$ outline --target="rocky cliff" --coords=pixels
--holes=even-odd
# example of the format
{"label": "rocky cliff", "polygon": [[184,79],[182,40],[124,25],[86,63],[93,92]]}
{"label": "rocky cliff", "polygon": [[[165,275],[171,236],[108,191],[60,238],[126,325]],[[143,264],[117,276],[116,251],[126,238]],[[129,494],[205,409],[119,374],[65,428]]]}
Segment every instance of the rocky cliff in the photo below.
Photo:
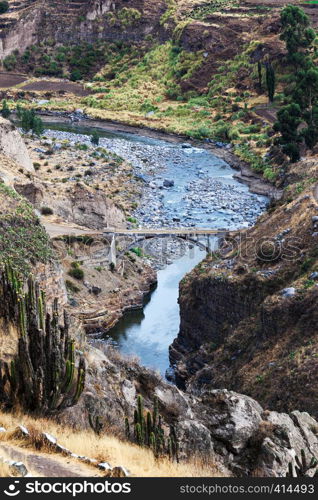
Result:
{"label": "rocky cliff", "polygon": [[[29,172],[34,172],[33,166],[25,145],[20,135],[15,126],[12,125],[11,122],[0,117],[0,154],[14,161],[19,167],[24,169]],[[10,170],[8,167],[7,171],[4,169],[0,170],[0,174],[2,177],[3,181],[10,181]],[[3,162],[7,161],[6,158],[3,158]]]}
{"label": "rocky cliff", "polygon": [[[180,288],[181,326],[179,334],[170,349],[170,360],[176,367],[177,384],[181,387],[199,391],[202,387],[225,388],[241,391],[259,400],[267,409],[283,411],[304,408],[316,416],[318,411],[317,402],[317,300],[318,296],[317,277],[317,235],[318,207],[315,188],[296,196],[295,199],[285,198],[260,218],[255,227],[225,241],[220,256],[210,256],[182,281]],[[301,169],[299,164],[293,170]]]}

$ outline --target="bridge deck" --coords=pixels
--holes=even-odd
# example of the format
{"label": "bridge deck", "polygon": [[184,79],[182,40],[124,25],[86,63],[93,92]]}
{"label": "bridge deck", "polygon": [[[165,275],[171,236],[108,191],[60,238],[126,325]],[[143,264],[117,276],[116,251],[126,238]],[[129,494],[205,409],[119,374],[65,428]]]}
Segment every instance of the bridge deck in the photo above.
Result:
{"label": "bridge deck", "polygon": [[102,234],[116,234],[117,236],[124,235],[160,235],[197,235],[223,235],[228,233],[231,231],[224,229],[214,229],[192,228],[170,228],[154,229],[140,228],[138,229],[114,229],[104,230]]}

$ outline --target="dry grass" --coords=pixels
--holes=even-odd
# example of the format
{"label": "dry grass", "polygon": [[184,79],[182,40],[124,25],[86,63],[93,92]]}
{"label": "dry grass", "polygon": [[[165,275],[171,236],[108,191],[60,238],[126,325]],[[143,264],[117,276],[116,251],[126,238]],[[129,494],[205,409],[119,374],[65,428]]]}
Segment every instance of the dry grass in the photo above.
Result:
{"label": "dry grass", "polygon": [[[40,452],[49,450],[41,447],[37,432],[47,432],[58,438],[58,442],[75,453],[97,459],[101,461],[108,461],[112,466],[121,465],[127,468],[133,476],[142,477],[216,477],[222,475],[213,464],[206,465],[199,459],[192,459],[191,462],[179,464],[173,463],[167,459],[157,460],[150,451],[108,435],[98,436],[89,430],[77,431],[62,426],[53,421],[41,418],[37,419],[23,414],[15,415],[0,412],[0,425],[6,428],[8,432],[0,434],[0,442],[11,442],[22,447],[41,448]],[[16,437],[14,430],[18,424],[24,424],[31,432],[32,438],[31,443]]]}
{"label": "dry grass", "polygon": [[1,478],[6,477],[12,477],[13,475],[12,471],[9,465],[0,461],[0,476]]}

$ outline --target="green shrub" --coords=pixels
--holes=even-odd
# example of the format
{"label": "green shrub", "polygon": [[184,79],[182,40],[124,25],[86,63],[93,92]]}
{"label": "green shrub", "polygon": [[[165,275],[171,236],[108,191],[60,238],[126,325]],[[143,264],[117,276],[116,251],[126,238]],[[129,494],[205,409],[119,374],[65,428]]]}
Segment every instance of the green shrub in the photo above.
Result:
{"label": "green shrub", "polygon": [[12,54],[4,58],[3,63],[4,68],[8,71],[13,71],[11,70],[15,69],[17,62],[17,58],[15,57],[16,56]]}
{"label": "green shrub", "polygon": [[53,214],[53,210],[49,207],[45,206],[41,208],[41,214],[46,216],[51,215]]}
{"label": "green shrub", "polygon": [[72,293],[78,293],[80,290],[80,288],[75,285],[74,284],[74,283],[69,280],[66,280],[65,283],[67,290],[71,292]]}
{"label": "green shrub", "polygon": [[131,253],[132,252],[139,257],[142,257],[143,255],[143,250],[139,247],[135,247],[131,249]]}
{"label": "green shrub", "polygon": [[96,146],[100,145],[99,144],[100,137],[98,132],[95,130],[94,130],[91,136],[91,140],[90,138],[92,144]]}
{"label": "green shrub", "polygon": [[205,127],[199,127],[196,129],[192,129],[186,132],[187,135],[195,139],[202,140],[211,136],[211,131],[209,128]]}
{"label": "green shrub", "polygon": [[82,80],[83,76],[80,70],[79,69],[76,69],[72,70],[72,71],[70,75],[70,79],[73,81],[77,81]]}
{"label": "green shrub", "polygon": [[8,105],[6,100],[3,100],[2,107],[1,111],[0,111],[3,118],[8,119],[10,116],[11,112]]}
{"label": "green shrub", "polygon": [[9,5],[8,1],[0,1],[0,14],[2,14],[8,11],[9,7]]}
{"label": "green shrub", "polygon": [[42,120],[40,117],[36,116],[35,112],[32,108],[31,110],[27,109],[19,109],[17,114],[21,121],[21,127],[24,133],[26,133],[32,131],[32,134],[39,136],[43,133],[44,128]]}
{"label": "green shrub", "polygon": [[80,264],[77,262],[72,262],[71,267],[71,268],[68,273],[70,276],[80,281],[84,279],[84,271],[80,268]]}
{"label": "green shrub", "polygon": [[137,223],[137,219],[133,217],[129,216],[128,218],[127,216],[127,221],[133,224],[136,224]]}

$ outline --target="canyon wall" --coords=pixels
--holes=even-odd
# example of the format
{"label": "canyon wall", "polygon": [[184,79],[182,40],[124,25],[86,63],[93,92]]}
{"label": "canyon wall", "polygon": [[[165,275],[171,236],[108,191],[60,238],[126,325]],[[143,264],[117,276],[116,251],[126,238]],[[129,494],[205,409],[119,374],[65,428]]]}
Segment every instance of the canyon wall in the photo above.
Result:
{"label": "canyon wall", "polygon": [[[286,411],[294,409],[305,409],[314,415],[318,415],[317,395],[318,357],[317,325],[318,315],[316,304],[318,299],[317,246],[317,215],[318,205],[313,191],[308,191],[295,200],[282,202],[275,210],[263,215],[254,228],[242,234],[243,240],[233,248],[233,242],[224,242],[223,257],[209,257],[182,281],[180,288],[181,325],[178,337],[170,347],[170,359],[176,370],[176,379],[179,386],[195,392],[205,387],[225,388],[242,392],[255,398],[271,410]],[[261,258],[259,242],[268,242],[274,248],[280,248],[280,253],[274,253],[270,259]]]}

